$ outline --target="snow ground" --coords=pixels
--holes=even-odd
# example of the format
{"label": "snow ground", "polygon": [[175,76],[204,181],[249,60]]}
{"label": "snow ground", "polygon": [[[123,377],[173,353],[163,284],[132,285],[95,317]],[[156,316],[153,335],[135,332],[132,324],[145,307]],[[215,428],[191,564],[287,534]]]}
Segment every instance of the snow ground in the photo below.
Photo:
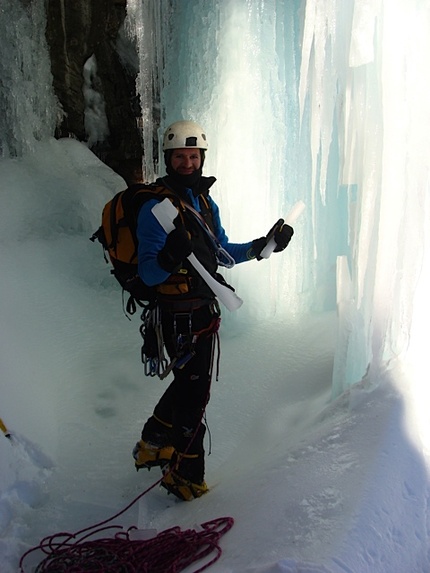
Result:
{"label": "snow ground", "polygon": [[[428,458],[415,417],[414,377],[401,362],[366,377],[333,402],[331,398],[331,380],[336,332],[336,313],[278,318],[255,324],[231,320],[225,310],[221,338],[221,373],[214,385],[207,415],[211,438],[207,440],[207,479],[212,492],[191,504],[178,502],[156,486],[113,522],[160,530],[176,525],[190,527],[221,516],[232,516],[236,524],[221,540],[222,558],[209,570],[215,573],[426,573],[430,570]],[[12,441],[0,436],[0,566],[2,573],[17,573],[20,555],[47,535],[62,531],[76,531],[111,517],[122,510],[158,479],[157,471],[135,473],[130,451],[166,382],[143,377],[140,361],[139,319],[127,320],[122,313],[119,291],[111,281],[99,249],[87,239],[98,224],[101,206],[124,183],[80,144],[70,140],[42,143],[34,155],[21,160],[0,160],[3,205],[0,230],[1,286],[1,417],[12,433]]]}

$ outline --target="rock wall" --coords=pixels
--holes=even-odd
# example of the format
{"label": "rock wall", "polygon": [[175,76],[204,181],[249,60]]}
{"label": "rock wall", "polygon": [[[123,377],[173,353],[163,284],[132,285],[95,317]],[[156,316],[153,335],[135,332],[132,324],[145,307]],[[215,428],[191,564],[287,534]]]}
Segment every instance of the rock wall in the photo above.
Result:
{"label": "rock wall", "polygon": [[[61,137],[71,136],[81,141],[88,142],[88,134],[85,129],[85,109],[83,68],[88,59],[94,55],[97,63],[98,90],[103,97],[108,128],[108,135],[103,140],[89,145],[95,154],[113,169],[125,178],[128,183],[141,180],[142,150],[141,134],[137,124],[140,114],[135,85],[137,69],[131,62],[132,58],[125,59],[120,57],[117,45],[120,31],[126,16],[126,0],[46,0],[47,24],[46,35],[50,51],[54,89],[63,109],[64,115],[59,121],[56,136]],[[130,53],[134,48],[129,39],[126,48]],[[123,44],[128,41],[121,36]]]}

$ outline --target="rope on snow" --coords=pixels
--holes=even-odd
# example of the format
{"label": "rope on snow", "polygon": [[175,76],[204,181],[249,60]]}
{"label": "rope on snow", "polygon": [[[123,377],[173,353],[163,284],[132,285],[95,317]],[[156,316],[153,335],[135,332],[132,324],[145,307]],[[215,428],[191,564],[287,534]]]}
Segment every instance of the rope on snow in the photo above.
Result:
{"label": "rope on snow", "polygon": [[23,572],[23,560],[30,552],[40,549],[47,555],[34,570],[34,573],[178,573],[187,567],[215,552],[215,556],[208,562],[193,572],[198,573],[206,569],[220,558],[222,551],[218,543],[221,536],[232,527],[234,520],[230,517],[222,517],[203,523],[200,530],[191,529],[182,531],[179,527],[173,527],[160,533],[156,537],[144,540],[132,539],[132,532],[138,528],[132,527],[125,532],[119,532],[112,538],[97,539],[92,541],[88,540],[89,537],[104,530],[121,526],[113,526],[99,529],[77,540],[75,535],[64,533],[46,537],[39,546],[32,549],[21,558],[20,567]]}
{"label": "rope on snow", "polygon": [[[44,538],[39,545],[32,548],[23,554],[19,562],[20,573],[25,573],[24,562],[29,555],[40,550],[47,556],[32,570],[36,573],[179,573],[192,564],[215,552],[215,556],[192,573],[200,573],[209,567],[220,558],[222,551],[218,543],[220,539],[234,524],[233,517],[222,517],[201,524],[199,532],[191,529],[183,531],[177,526],[166,530],[151,539],[133,539],[133,531],[139,531],[134,525],[125,531],[121,525],[106,525],[124,513],[164,479],[160,478],[115,515],[103,521],[74,533],[58,533]],[[113,538],[98,538],[90,541],[90,538],[105,531],[119,529]]]}

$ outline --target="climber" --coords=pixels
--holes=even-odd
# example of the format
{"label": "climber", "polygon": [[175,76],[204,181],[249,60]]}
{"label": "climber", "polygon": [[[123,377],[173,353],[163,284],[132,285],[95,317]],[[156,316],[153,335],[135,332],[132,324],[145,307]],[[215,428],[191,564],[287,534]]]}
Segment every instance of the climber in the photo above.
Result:
{"label": "climber", "polygon": [[[202,172],[208,145],[206,133],[197,123],[190,121],[178,121],[166,129],[163,141],[164,160],[167,174],[155,182],[172,193],[178,212],[174,230],[167,235],[151,211],[158,199],[147,200],[140,209],[137,220],[138,268],[140,278],[148,285],[156,287],[157,296],[154,328],[161,332],[162,341],[172,362],[173,379],[156,405],[151,416],[143,426],[140,439],[133,451],[136,469],[161,466],[164,475],[161,484],[166,490],[183,500],[192,500],[206,493],[204,438],[205,433],[204,412],[209,399],[215,348],[220,320],[220,310],[215,296],[187,259],[192,252],[212,276],[225,283],[217,271],[219,265],[229,266],[254,259],[261,260],[260,254],[269,239],[264,237],[245,243],[230,243],[222,226],[218,207],[210,195],[210,189],[216,181],[215,177],[205,177]],[[284,250],[291,240],[294,231],[289,225],[281,224],[273,230],[277,252]]]}

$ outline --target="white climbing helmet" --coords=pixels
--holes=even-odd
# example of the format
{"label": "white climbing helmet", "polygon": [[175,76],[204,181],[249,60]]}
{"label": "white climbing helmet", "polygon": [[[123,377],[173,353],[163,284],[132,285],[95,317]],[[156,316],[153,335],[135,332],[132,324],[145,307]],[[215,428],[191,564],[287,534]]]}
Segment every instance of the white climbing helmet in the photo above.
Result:
{"label": "white climbing helmet", "polygon": [[182,148],[191,148],[208,149],[208,145],[205,132],[199,124],[191,121],[178,121],[168,127],[165,132],[163,140],[163,151]]}

